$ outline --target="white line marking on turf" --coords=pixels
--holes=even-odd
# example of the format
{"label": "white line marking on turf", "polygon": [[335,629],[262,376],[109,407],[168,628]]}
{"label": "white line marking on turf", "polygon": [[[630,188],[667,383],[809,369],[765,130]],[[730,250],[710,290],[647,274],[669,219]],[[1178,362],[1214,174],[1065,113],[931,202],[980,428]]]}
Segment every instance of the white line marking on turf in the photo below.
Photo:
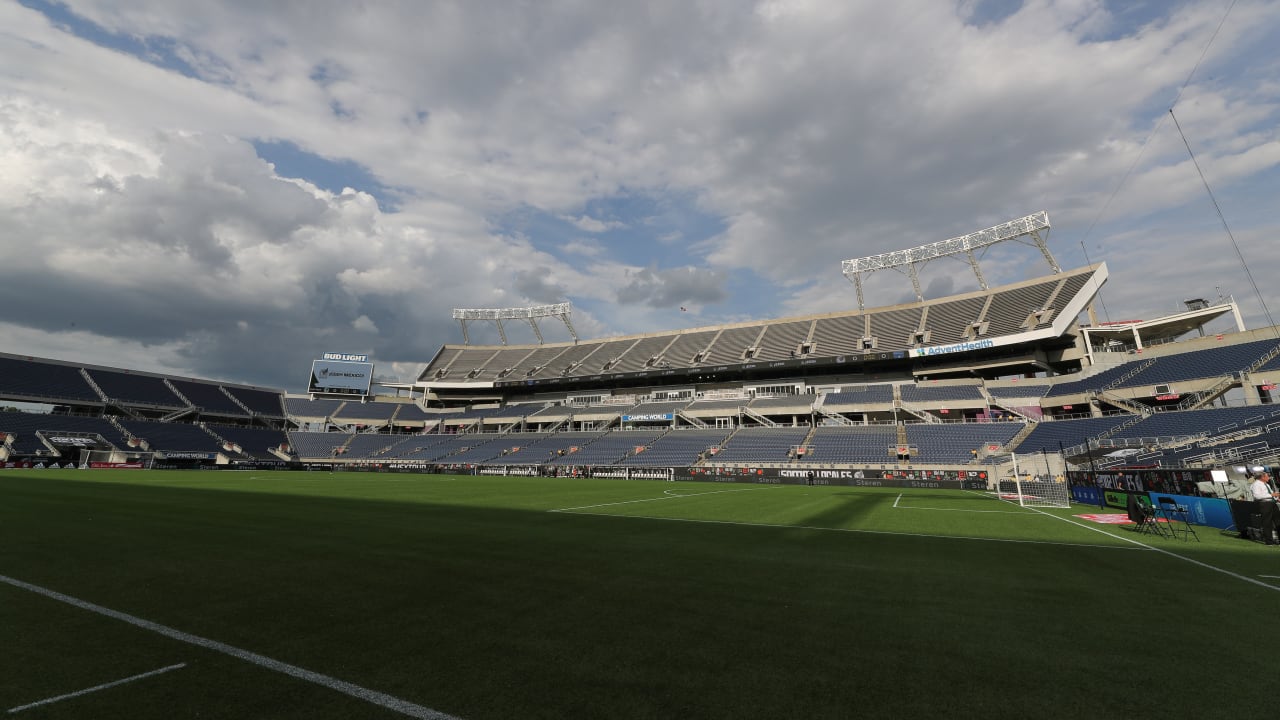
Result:
{"label": "white line marking on turf", "polygon": [[605,503],[583,506],[548,510],[547,512],[565,512],[589,509],[601,507],[621,505],[656,501],[699,496],[703,495],[724,493],[743,492],[757,490],[771,489],[778,486],[766,486],[764,487],[756,487],[717,491],[712,491],[679,495],[667,495],[642,499]]}
{"label": "white line marking on turf", "polygon": [[904,494],[900,493],[895,500],[894,505],[893,503],[893,508],[898,508],[899,503],[903,496],[903,495]]}
{"label": "white line marking on turf", "polygon": [[427,720],[458,720],[455,717],[390,695],[369,689],[220,642],[187,633],[150,621],[0,574],[0,582],[101,615],[122,621],[178,641],[224,654],[299,679],[319,685],[411,717]]}
{"label": "white line marking on turf", "polygon": [[898,509],[917,510],[950,511],[958,512],[977,513],[1012,514],[1033,517],[1035,516],[1023,511],[983,510],[976,510],[961,508],[946,508],[919,506],[900,506],[895,502],[894,508]]}
{"label": "white line marking on turf", "polygon": [[1280,575],[1259,575],[1259,577],[1273,579],[1280,579]]}
{"label": "white line marking on turf", "polygon": [[1021,544],[1051,545],[1133,551],[1140,549],[1124,546],[1048,541],[933,534],[814,526],[698,519],[651,516],[621,515],[609,513],[577,512],[560,511],[570,515],[584,515],[604,517],[724,525],[781,529],[811,530],[848,533],[958,540],[967,540]]}
{"label": "white line marking on turf", "polygon": [[1088,526],[1070,519],[1057,516],[1035,508],[1026,509],[1096,532],[1131,543],[1186,562],[1227,575],[1272,591],[1280,592],[1280,586],[1273,585],[1197,560],[1129,538],[1114,534],[1099,528]]}
{"label": "white line marking on turf", "polygon": [[161,674],[185,667],[186,663],[177,664],[88,688],[78,691],[49,698],[9,709],[8,714],[14,714],[29,709],[54,703],[59,701],[77,697]]}

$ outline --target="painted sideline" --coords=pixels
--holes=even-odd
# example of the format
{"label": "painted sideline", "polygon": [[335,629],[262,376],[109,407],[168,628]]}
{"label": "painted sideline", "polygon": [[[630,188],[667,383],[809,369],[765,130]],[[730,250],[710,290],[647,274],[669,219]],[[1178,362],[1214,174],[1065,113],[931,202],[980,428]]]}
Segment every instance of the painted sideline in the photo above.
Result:
{"label": "painted sideline", "polygon": [[169,627],[0,574],[0,582],[85,610],[121,621],[175,640],[217,652],[299,679],[319,685],[414,718],[425,720],[460,720],[454,716],[376,691],[213,640],[183,632]]}
{"label": "painted sideline", "polygon": [[1280,591],[1280,586],[1272,585],[1189,557],[1130,538],[1115,534],[1098,527],[1087,525],[1068,518],[1061,517],[1034,507],[1026,507],[1029,511],[1037,513],[1111,537],[1196,565],[1272,591]]}
{"label": "painted sideline", "polygon": [[161,674],[185,667],[185,662],[166,667],[95,686],[78,691],[57,696],[9,709],[7,714],[14,714],[26,710],[85,695]]}
{"label": "painted sideline", "polygon": [[1154,551],[1243,581],[1272,591],[1280,592],[1280,586],[1272,585],[1250,577],[1161,548],[1108,532],[1101,528],[1093,527],[1034,508],[1026,508],[1035,512],[1105,535],[1123,540]]}
{"label": "painted sideline", "polygon": [[1196,565],[1272,591],[1280,592],[1280,586],[1272,585],[1238,573],[1161,548],[1130,538],[1115,534],[1098,527],[1089,526],[1071,519],[1058,516],[1033,507],[1028,507],[1027,510],[1037,513],[1111,537]]}
{"label": "painted sideline", "polygon": [[603,507],[648,502],[685,498],[714,494],[743,492],[772,489],[778,486],[764,486],[762,487],[754,487],[702,492],[674,495],[667,495],[665,490],[663,496],[629,500],[574,507],[553,509],[546,512],[566,513],[574,511]]}

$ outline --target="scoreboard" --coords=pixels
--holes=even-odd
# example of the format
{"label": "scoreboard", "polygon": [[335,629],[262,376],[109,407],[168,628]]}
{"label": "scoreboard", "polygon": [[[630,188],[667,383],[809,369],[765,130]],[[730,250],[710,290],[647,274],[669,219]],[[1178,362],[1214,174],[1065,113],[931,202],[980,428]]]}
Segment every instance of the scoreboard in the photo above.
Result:
{"label": "scoreboard", "polygon": [[365,395],[369,394],[372,382],[374,365],[368,361],[368,355],[340,353],[324,353],[321,359],[313,360],[308,388],[309,393],[327,393]]}

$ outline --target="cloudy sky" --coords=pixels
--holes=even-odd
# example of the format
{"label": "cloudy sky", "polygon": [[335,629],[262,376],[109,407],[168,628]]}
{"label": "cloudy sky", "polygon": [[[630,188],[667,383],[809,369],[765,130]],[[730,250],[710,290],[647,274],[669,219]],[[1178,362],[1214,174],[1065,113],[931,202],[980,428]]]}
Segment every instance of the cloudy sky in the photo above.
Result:
{"label": "cloudy sky", "polygon": [[[1272,1],[930,0],[917,2],[776,0],[352,2],[38,1],[0,2],[0,351],[301,389],[311,359],[326,351],[371,353],[383,375],[409,377],[445,343],[462,341],[450,309],[572,302],[579,335],[594,337],[856,308],[839,261],[942,240],[1045,209],[1053,224],[1049,247],[1065,269],[1104,259],[1113,275],[1102,296],[1111,320],[1177,311],[1183,298],[1235,294],[1251,325],[1266,325],[1265,314],[1167,111],[1173,108],[1270,308],[1280,312],[1280,216],[1280,3]],[[1019,245],[990,252],[982,264],[989,283],[1012,282],[1048,272],[1037,250]],[[966,264],[940,259],[921,273],[931,298],[977,287]],[[868,278],[868,305],[909,300],[908,279],[887,271]],[[531,341],[528,328],[509,327],[511,341]],[[549,340],[567,337],[553,322],[541,326]]]}

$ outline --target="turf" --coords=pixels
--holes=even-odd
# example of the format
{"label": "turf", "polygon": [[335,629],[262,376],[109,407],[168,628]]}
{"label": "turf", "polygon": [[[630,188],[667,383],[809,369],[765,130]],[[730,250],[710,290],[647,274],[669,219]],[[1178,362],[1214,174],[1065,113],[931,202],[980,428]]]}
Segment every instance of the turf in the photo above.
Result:
{"label": "turf", "polygon": [[[909,717],[942,712],[951,717],[1248,717],[1269,702],[1261,691],[1222,675],[1274,654],[1245,621],[1280,608],[1280,552],[1203,528],[1198,543],[1138,536],[1123,527],[1093,525],[1072,516],[1096,507],[1036,513],[971,492],[606,480],[353,474],[47,470],[0,472],[0,574],[465,718]],[[391,718],[400,715],[348,696],[0,583],[0,711],[177,663],[186,668],[19,713],[15,717],[170,718],[174,717]]]}

